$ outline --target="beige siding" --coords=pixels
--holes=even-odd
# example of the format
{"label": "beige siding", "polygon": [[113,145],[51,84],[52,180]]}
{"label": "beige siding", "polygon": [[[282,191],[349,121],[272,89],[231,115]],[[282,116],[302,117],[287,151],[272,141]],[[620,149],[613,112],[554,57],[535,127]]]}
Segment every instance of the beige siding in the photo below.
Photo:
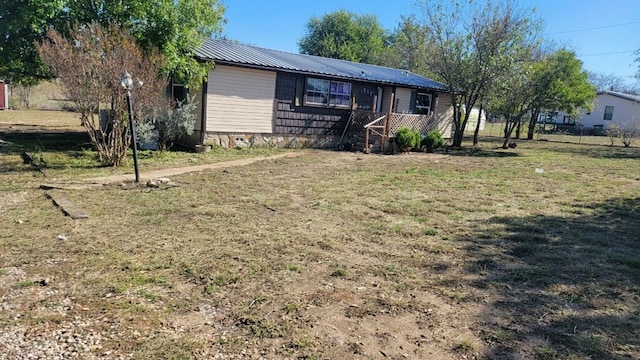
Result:
{"label": "beige siding", "polygon": [[381,108],[377,111],[386,113],[389,109],[389,104],[392,92],[393,92],[393,88],[389,87],[384,87],[383,89],[383,93],[382,97]]}
{"label": "beige siding", "polygon": [[446,138],[451,138],[452,133],[453,129],[453,108],[451,102],[451,95],[444,93],[440,93],[439,92],[435,111],[435,115],[438,123],[438,128],[442,134]]}
{"label": "beige siding", "polygon": [[214,132],[273,133],[273,108],[275,92],[276,72],[223,66],[216,66],[215,70],[209,71],[206,119],[207,117],[206,131]]}
{"label": "beige siding", "polygon": [[397,113],[410,113],[410,107],[411,94],[412,90],[405,88],[396,88],[396,99],[397,107],[395,111]]}

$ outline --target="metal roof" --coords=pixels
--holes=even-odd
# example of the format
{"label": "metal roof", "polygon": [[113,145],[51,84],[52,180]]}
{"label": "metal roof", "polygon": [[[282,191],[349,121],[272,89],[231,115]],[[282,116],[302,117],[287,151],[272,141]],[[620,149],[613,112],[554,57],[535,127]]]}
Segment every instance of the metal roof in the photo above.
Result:
{"label": "metal roof", "polygon": [[606,94],[621,98],[632,101],[639,102],[640,104],[640,96],[633,95],[614,91],[607,90],[603,90],[596,93],[599,95],[600,94]]}
{"label": "metal roof", "polygon": [[313,74],[389,85],[404,86],[414,88],[447,91],[447,86],[443,84],[419,75],[410,72],[410,71],[348,61],[301,54],[295,54],[252,46],[226,40],[212,39],[206,39],[204,43],[195,53],[196,58],[203,60],[212,60],[217,63],[285,71],[308,74]]}

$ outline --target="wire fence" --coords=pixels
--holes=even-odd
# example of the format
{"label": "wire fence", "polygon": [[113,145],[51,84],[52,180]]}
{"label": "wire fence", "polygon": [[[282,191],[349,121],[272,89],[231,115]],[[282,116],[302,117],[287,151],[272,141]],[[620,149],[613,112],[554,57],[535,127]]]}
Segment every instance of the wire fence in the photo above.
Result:
{"label": "wire fence", "polygon": [[[533,140],[562,142],[579,144],[602,145],[622,145],[619,139],[610,137],[605,134],[601,135],[595,135],[590,131],[557,127],[552,127],[547,125],[546,127],[541,126],[537,126],[534,131]],[[485,122],[484,129],[480,131],[479,135],[483,137],[488,137],[503,138],[504,134],[505,122]],[[528,127],[524,126],[521,130],[520,135],[521,140],[527,139]],[[474,130],[467,130],[464,137],[470,137],[474,135]],[[516,143],[518,139],[514,130],[511,137]],[[639,141],[636,145],[640,145]]]}

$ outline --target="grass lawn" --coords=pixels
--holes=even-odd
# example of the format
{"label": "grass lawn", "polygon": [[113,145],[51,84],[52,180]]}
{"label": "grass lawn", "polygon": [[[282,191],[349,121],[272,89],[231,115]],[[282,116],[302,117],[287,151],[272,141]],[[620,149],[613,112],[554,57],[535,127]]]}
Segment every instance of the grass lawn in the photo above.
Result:
{"label": "grass lawn", "polygon": [[[70,179],[113,171],[95,167],[88,149],[69,145],[67,140],[73,133],[44,130],[34,133],[0,132],[0,314],[0,352],[9,358],[21,357],[43,345],[84,358],[185,359],[233,358],[296,359],[639,359],[640,351],[640,149],[543,141],[520,141],[516,150],[497,149],[500,139],[484,138],[479,148],[434,154],[372,155],[345,152],[307,151],[304,156],[260,162],[242,167],[181,175],[171,178],[180,186],[160,189],[115,186],[66,192],[91,218],[77,221],[64,216],[37,187],[46,178],[21,161],[20,154],[44,133],[51,135],[37,153],[50,177]],[[142,169],[265,154],[265,150],[231,150],[206,153],[148,154]]]}

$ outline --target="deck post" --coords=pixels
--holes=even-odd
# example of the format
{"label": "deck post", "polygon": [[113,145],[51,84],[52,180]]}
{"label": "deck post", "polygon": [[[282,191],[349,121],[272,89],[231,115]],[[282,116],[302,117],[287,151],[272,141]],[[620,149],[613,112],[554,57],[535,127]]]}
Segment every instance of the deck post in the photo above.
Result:
{"label": "deck post", "polygon": [[370,153],[369,152],[369,128],[365,128],[365,143],[363,151],[366,154]]}
{"label": "deck post", "polygon": [[395,92],[391,92],[387,116],[385,119],[381,144],[381,152],[383,152],[384,151],[385,141],[389,134],[389,129],[391,120],[391,116],[395,99]]}

